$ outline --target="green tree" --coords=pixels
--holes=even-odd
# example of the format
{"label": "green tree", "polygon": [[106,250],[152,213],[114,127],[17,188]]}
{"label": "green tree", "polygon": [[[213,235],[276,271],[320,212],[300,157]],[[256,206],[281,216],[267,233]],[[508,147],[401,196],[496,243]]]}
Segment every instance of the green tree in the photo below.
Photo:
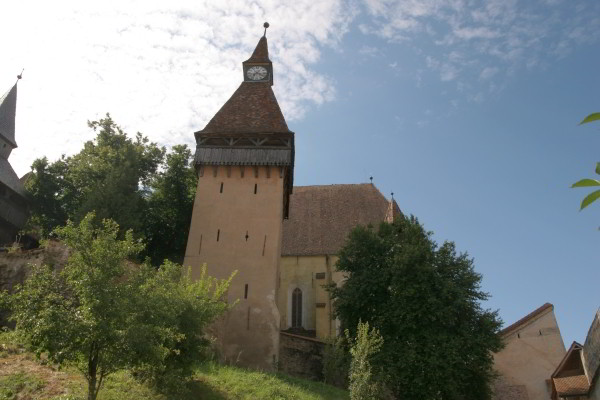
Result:
{"label": "green tree", "polygon": [[380,351],[383,344],[383,339],[377,329],[373,328],[370,332],[368,322],[363,323],[359,321],[356,331],[356,337],[352,338],[346,329],[345,335],[350,345],[350,353],[352,357],[349,374],[349,388],[351,400],[376,399],[382,398],[382,388],[373,373],[371,362],[372,357]]}
{"label": "green tree", "polygon": [[45,158],[34,161],[31,174],[26,186],[32,197],[33,208],[30,225],[39,225],[43,234],[47,234],[55,227],[64,225],[68,219],[78,222],[90,211],[94,211],[98,222],[105,218],[115,220],[123,232],[131,228],[138,232],[143,232],[146,209],[145,195],[147,187],[163,159],[165,150],[152,143],[139,132],[133,141],[107,114],[105,118],[88,122],[88,126],[97,134],[94,139],[85,143],[83,149],[73,156],[63,157],[52,164]]}
{"label": "green tree", "polygon": [[31,173],[24,184],[30,198],[31,212],[25,231],[32,231],[39,229],[41,236],[46,237],[55,227],[63,225],[68,218],[72,203],[71,199],[64,195],[74,191],[68,188],[69,184],[65,179],[65,173],[67,168],[67,164],[64,157],[50,165],[47,158],[43,157],[34,161],[31,167]]}
{"label": "green tree", "polygon": [[357,336],[356,328],[361,320],[378,329],[384,341],[381,351],[373,359],[374,373],[383,377],[387,388],[399,399],[441,400],[460,399],[489,399],[491,394],[490,384],[494,376],[492,352],[498,352],[503,346],[498,334],[501,323],[496,311],[483,310],[480,303],[489,296],[480,289],[481,276],[474,271],[473,262],[466,254],[456,254],[454,243],[446,242],[439,247],[414,217],[400,217],[393,224],[382,223],[377,231],[371,227],[357,227],[350,234],[346,244],[340,252],[337,268],[348,276],[343,286],[331,288],[336,315],[353,338]]}
{"label": "green tree", "polygon": [[148,210],[145,220],[145,233],[148,245],[148,253],[154,265],[158,265],[166,259],[179,263],[183,262],[189,229],[197,182],[192,160],[192,154],[185,144],[172,147],[171,153],[167,154],[164,170],[154,175],[149,183],[150,191],[148,198]]}
{"label": "green tree", "polygon": [[99,228],[94,222],[95,216],[90,212],[77,226],[71,222],[55,231],[68,246],[71,253],[64,269],[59,273],[46,266],[35,268],[23,286],[12,295],[2,294],[0,300],[11,310],[17,331],[36,354],[46,353],[53,362],[73,364],[82,372],[88,383],[88,400],[95,400],[105,378],[112,373],[122,368],[137,368],[152,372],[151,377],[189,376],[192,365],[208,344],[202,335],[205,326],[226,309],[227,305],[221,298],[230,281],[212,279],[204,274],[194,282],[188,274],[182,274],[182,266],[171,263],[164,264],[158,271],[150,266],[136,266],[126,260],[142,250],[143,245],[134,239],[131,231],[126,232],[123,239],[119,239],[119,226],[112,220],[103,220]]}
{"label": "green tree", "polygon": [[[582,179],[575,183],[571,186],[572,188],[585,187],[595,187],[600,186],[600,180],[585,178],[587,179]],[[580,211],[586,207],[595,201],[600,197],[600,189],[599,189],[592,192],[585,197],[582,201],[580,207]],[[579,125],[585,124],[591,122],[600,120],[600,113],[592,113],[586,117],[581,121]],[[595,172],[600,175],[600,162],[597,162]]]}

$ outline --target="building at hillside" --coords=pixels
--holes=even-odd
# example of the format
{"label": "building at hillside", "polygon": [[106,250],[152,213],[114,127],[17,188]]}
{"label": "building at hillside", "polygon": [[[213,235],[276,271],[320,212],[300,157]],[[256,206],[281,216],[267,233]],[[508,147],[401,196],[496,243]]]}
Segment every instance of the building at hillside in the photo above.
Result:
{"label": "building at hillside", "polygon": [[600,400],[600,385],[598,381],[600,377],[600,308],[596,314],[583,345],[574,341],[566,354],[552,375],[552,400],[559,400],[568,399],[571,400],[582,400],[587,399]]}
{"label": "building at hillside", "polygon": [[554,308],[552,304],[547,303],[511,325],[503,329],[501,333],[505,343],[505,348],[498,353],[494,354],[494,365],[499,377],[496,383],[494,400],[549,400],[552,390],[550,377],[565,355],[565,348],[554,312]]}
{"label": "building at hillside", "polygon": [[[273,83],[273,67],[268,54],[267,38],[263,35],[250,58],[242,63],[243,81],[239,87],[203,129],[195,133],[197,145],[195,159],[198,182],[184,264],[191,266],[193,276],[199,277],[205,263],[210,276],[226,279],[237,270],[227,295],[228,302],[239,302],[212,328],[224,358],[241,365],[269,369],[278,365],[286,372],[307,377],[318,377],[322,370],[320,360],[324,339],[338,334],[339,324],[334,318],[331,300],[325,286],[331,283],[343,284],[343,275],[335,270],[337,255],[354,226],[392,222],[402,212],[393,198],[388,199],[372,184],[308,186],[294,187],[294,133],[289,130],[271,87]],[[496,388],[496,400],[549,400],[551,392],[550,377],[566,352],[551,304],[546,304],[502,331],[507,347],[494,356],[496,368],[500,375]]]}
{"label": "building at hillside", "polygon": [[237,271],[228,293],[228,301],[240,301],[214,328],[224,357],[246,366],[270,368],[278,362],[280,330],[290,329],[321,338],[331,336],[337,328],[332,316],[331,302],[322,285],[342,279],[333,270],[336,255],[349,231],[358,224],[378,223],[399,214],[400,210],[394,201],[388,201],[372,184],[293,187],[294,157],[294,133],[289,130],[271,87],[273,83],[273,66],[268,55],[267,37],[263,35],[249,59],[242,63],[243,81],[240,86],[203,129],[195,134],[197,145],[195,159],[198,182],[184,264],[192,267],[192,275],[199,276],[203,264],[207,264],[210,275],[224,279]]}
{"label": "building at hillside", "polygon": [[25,224],[27,217],[27,200],[23,184],[19,179],[8,160],[11,153],[17,146],[15,139],[15,122],[18,80],[0,99],[0,244],[5,244],[13,242],[17,233]]}

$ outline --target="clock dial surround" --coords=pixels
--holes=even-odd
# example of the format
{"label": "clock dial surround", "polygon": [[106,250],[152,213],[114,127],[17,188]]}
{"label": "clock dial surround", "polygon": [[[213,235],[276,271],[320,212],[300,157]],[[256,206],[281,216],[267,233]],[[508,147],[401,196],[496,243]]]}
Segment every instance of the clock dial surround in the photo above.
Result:
{"label": "clock dial surround", "polygon": [[252,66],[246,71],[246,75],[249,80],[256,81],[264,80],[267,77],[268,71],[265,67],[259,66]]}

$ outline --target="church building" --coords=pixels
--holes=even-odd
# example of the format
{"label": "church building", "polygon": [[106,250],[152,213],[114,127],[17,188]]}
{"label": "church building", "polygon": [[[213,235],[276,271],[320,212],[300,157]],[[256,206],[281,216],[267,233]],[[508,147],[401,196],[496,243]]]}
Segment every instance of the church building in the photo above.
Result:
{"label": "church building", "polygon": [[[273,92],[273,66],[268,54],[267,37],[262,36],[250,58],[242,63],[243,80],[239,87],[203,129],[195,133],[197,145],[195,159],[198,182],[184,264],[192,268],[193,277],[199,277],[205,264],[209,275],[219,278],[227,278],[237,271],[227,293],[227,301],[235,306],[212,327],[225,362],[269,370],[279,366],[288,373],[306,377],[318,377],[322,370],[320,360],[324,339],[339,335],[339,323],[334,317],[331,298],[325,288],[330,283],[343,284],[344,276],[335,269],[338,254],[351,230],[358,225],[378,225],[381,221],[391,222],[402,213],[393,198],[387,199],[372,183],[311,186],[293,186],[295,133],[290,131]],[[566,353],[552,304],[546,304],[500,332],[506,345],[505,349],[494,355],[495,367],[499,375],[494,388],[494,400],[541,400],[549,398],[552,391],[550,376]]]}
{"label": "church building", "polygon": [[290,131],[273,92],[273,64],[269,58],[265,23],[265,36],[261,37],[251,57],[242,63],[243,80],[240,86],[203,129],[195,134],[197,145],[195,159],[198,182],[184,264],[191,266],[193,276],[198,278],[205,263],[211,276],[226,278],[237,271],[227,294],[229,303],[238,302],[214,328],[223,355],[227,360],[248,366],[270,369],[278,362],[280,331],[289,331],[323,339],[336,334],[337,325],[334,319],[330,299],[323,285],[342,280],[341,276],[334,268],[337,254],[350,230],[358,224],[377,224],[401,213],[393,198],[390,202],[371,184],[294,187],[294,132]]}
{"label": "church building", "polygon": [[25,224],[27,217],[27,200],[23,184],[19,179],[8,160],[11,153],[17,146],[15,139],[15,121],[17,94],[17,81],[10,90],[3,95],[0,99],[0,244],[8,244],[13,242],[17,233]]}

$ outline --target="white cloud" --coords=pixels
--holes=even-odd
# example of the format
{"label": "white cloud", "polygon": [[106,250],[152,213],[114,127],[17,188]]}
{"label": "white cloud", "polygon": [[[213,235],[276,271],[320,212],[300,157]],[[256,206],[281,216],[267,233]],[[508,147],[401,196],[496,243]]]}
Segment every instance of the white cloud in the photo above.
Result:
{"label": "white cloud", "polygon": [[263,31],[262,24],[267,19],[271,24],[268,33],[270,56],[274,63],[276,93],[288,121],[300,118],[312,104],[319,104],[335,99],[334,79],[315,72],[313,66],[318,62],[323,45],[336,47],[356,14],[356,6],[341,0],[317,2],[307,0],[246,2],[241,0],[213,1],[172,1],[105,1],[101,2],[61,1],[56,2],[16,1],[5,4],[0,19],[0,34],[3,39],[3,57],[0,67],[0,92],[7,90],[20,70],[25,67],[24,79],[19,85],[17,116],[17,140],[19,147],[11,156],[11,162],[20,175],[26,172],[33,159],[45,155],[51,159],[80,150],[83,141],[94,137],[86,126],[86,120],[101,117],[107,110],[130,134],[140,131],[161,144],[170,145],[182,143],[194,146],[193,132],[202,128],[242,81],[241,62],[249,57]]}
{"label": "white cloud", "polygon": [[490,79],[494,76],[499,72],[499,68],[493,67],[487,67],[483,69],[480,74],[480,79],[482,80],[486,80]]}
{"label": "white cloud", "polygon": [[[376,35],[391,42],[410,42],[424,58],[426,65],[437,73],[441,81],[503,79],[521,68],[534,68],[548,63],[558,57],[566,57],[575,46],[585,43],[594,43],[600,41],[600,3],[581,0],[566,1],[560,0],[545,0],[538,2],[523,0],[487,0],[483,2],[464,0],[365,0],[365,8],[372,19],[369,23],[363,22],[360,30],[366,34]],[[474,88],[473,98],[482,99],[477,94],[478,88]]]}

